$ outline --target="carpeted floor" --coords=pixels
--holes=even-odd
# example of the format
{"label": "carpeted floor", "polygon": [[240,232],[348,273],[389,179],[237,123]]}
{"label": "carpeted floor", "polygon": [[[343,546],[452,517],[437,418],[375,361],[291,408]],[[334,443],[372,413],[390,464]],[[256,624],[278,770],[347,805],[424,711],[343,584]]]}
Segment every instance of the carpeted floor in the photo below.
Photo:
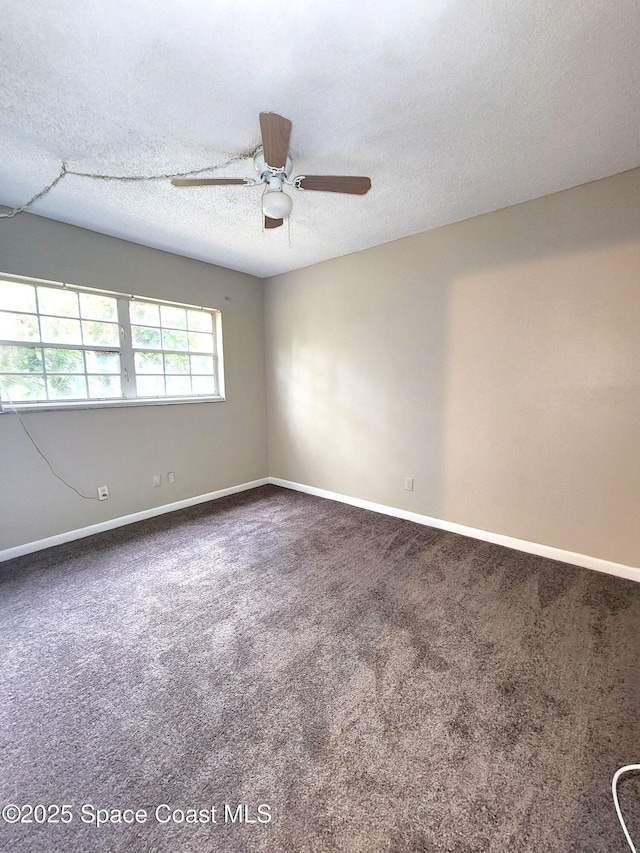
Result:
{"label": "carpeted floor", "polygon": [[[33,823],[0,822],[0,848],[15,851],[157,851],[411,853],[544,851],[548,853],[611,853],[627,849],[611,801],[610,778],[619,765],[640,761],[640,585],[316,498],[268,486],[11,561],[0,566],[0,612],[2,675],[0,804],[66,806],[70,808],[15,812]],[[619,788],[631,832],[640,842],[640,779],[628,778]],[[145,823],[94,823],[97,809],[120,809],[100,816],[114,820],[146,814]]]}

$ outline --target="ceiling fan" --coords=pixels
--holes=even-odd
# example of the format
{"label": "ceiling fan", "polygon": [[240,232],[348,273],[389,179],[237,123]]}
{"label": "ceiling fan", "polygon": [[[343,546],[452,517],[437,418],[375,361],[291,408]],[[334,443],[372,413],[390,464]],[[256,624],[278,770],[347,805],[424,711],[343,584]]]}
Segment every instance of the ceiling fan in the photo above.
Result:
{"label": "ceiling fan", "polygon": [[258,180],[238,178],[172,178],[172,184],[179,187],[213,185],[238,185],[253,186],[262,182],[265,186],[262,203],[265,229],[272,229],[281,226],[292,210],[292,198],[283,191],[283,184],[290,185],[299,190],[309,190],[363,195],[371,188],[371,181],[369,177],[357,176],[301,175],[291,178],[292,162],[289,152],[289,142],[292,125],[290,120],[276,113],[263,111],[259,116],[262,140],[262,145],[257,151],[254,157],[254,166],[259,176]]}

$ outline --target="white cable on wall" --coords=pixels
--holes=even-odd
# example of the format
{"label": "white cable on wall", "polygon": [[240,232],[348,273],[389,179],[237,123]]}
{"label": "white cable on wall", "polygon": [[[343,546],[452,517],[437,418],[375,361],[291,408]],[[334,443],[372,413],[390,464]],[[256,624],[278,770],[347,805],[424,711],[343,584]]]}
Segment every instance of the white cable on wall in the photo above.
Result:
{"label": "white cable on wall", "polygon": [[38,453],[48,466],[52,474],[66,486],[77,494],[81,498],[88,500],[101,500],[96,496],[86,495],[82,493],[74,486],[65,480],[61,475],[56,472],[48,458],[40,448],[27,427],[21,415],[11,400],[7,399],[10,409],[18,418],[23,430]]}

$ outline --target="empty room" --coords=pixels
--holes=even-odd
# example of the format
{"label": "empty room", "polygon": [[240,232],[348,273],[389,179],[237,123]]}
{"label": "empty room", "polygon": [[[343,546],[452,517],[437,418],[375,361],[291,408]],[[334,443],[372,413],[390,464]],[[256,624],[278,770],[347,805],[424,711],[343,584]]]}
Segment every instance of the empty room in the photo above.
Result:
{"label": "empty room", "polygon": [[26,853],[117,851],[250,853],[611,853],[640,850],[640,8],[635,0],[402,0],[396,3],[122,0],[0,2],[0,849]]}

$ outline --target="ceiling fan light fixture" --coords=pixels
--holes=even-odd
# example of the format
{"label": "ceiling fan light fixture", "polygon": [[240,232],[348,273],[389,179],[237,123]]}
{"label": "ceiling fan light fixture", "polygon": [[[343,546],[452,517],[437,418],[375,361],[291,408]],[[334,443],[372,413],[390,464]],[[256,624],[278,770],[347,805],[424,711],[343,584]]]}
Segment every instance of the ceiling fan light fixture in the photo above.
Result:
{"label": "ceiling fan light fixture", "polygon": [[263,212],[265,216],[274,219],[281,219],[289,216],[292,208],[292,198],[281,190],[268,190],[264,193],[263,200]]}

